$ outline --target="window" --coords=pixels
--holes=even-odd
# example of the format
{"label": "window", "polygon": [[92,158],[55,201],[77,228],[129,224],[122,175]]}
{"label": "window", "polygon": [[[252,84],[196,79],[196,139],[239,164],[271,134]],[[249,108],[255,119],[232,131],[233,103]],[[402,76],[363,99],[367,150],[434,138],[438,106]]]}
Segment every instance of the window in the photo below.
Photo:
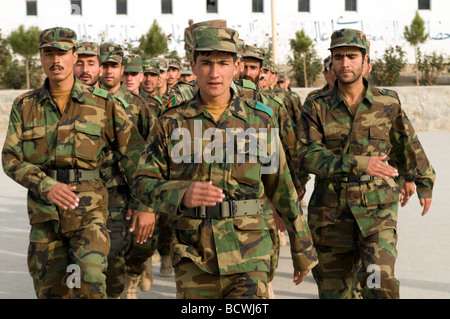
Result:
{"label": "window", "polygon": [[264,4],[263,6],[264,0],[253,0],[252,3],[252,12],[264,12]]}
{"label": "window", "polygon": [[421,10],[430,10],[431,8],[430,0],[419,0],[418,3],[418,9]]}
{"label": "window", "polygon": [[116,0],[116,14],[122,14],[126,15],[127,13],[127,0]]}
{"label": "window", "polygon": [[82,15],[82,1],[80,0],[71,0],[71,15]]}
{"label": "window", "polygon": [[207,9],[207,13],[218,13],[218,0],[208,0],[206,1]]}
{"label": "window", "polygon": [[161,12],[164,14],[172,14],[172,0],[161,0]]}
{"label": "window", "polygon": [[34,1],[26,1],[26,14],[29,16],[37,16],[37,2],[36,0]]}
{"label": "window", "polygon": [[308,0],[299,0],[298,3],[298,11],[301,12],[309,12],[310,10],[310,1]]}
{"label": "window", "polygon": [[357,0],[345,0],[345,11],[357,11]]}

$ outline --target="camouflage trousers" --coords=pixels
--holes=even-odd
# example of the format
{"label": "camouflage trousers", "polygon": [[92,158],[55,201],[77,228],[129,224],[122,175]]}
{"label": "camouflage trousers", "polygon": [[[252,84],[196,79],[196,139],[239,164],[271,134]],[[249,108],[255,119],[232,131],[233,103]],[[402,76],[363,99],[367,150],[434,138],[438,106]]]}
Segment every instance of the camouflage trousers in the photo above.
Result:
{"label": "camouflage trousers", "polygon": [[136,242],[134,234],[132,234],[132,241],[129,249],[125,257],[128,272],[139,275],[142,273],[145,268],[145,261],[153,255],[157,248],[161,256],[170,255],[170,248],[173,232],[173,227],[169,220],[168,215],[157,212],[156,214],[155,227],[152,237],[142,244]]}
{"label": "camouflage trousers", "polygon": [[319,225],[314,215],[318,213],[313,207],[308,212],[309,222],[312,232],[319,263],[311,270],[317,284],[320,298],[358,299],[362,298],[371,299],[399,299],[399,284],[394,275],[394,268],[397,255],[396,245],[397,241],[397,233],[395,228],[385,228],[369,236],[363,237],[355,219],[349,209],[344,209],[340,212],[339,225],[335,232],[327,232],[339,237],[339,230],[346,230],[351,234],[345,234],[345,238],[353,237],[352,244],[341,244],[335,245],[336,241],[332,240],[325,241],[319,237],[324,227],[334,227],[330,225]]}
{"label": "camouflage trousers", "polygon": [[126,216],[129,200],[129,190],[128,186],[108,187],[108,193],[109,197],[108,206],[109,215],[107,225],[110,236],[111,247],[108,256],[108,265],[106,275],[107,295],[114,298],[119,297],[125,286],[125,271],[126,267],[125,256],[126,251],[129,249],[131,240],[131,233],[128,231],[131,225],[131,221],[126,221]]}
{"label": "camouflage trousers", "polygon": [[177,263],[174,267],[176,286],[176,293],[177,299],[269,299],[268,283],[268,272],[257,271],[242,273],[238,273],[230,275],[215,275],[201,270],[195,263],[186,258]]}
{"label": "camouflage trousers", "polygon": [[107,197],[106,188],[95,191],[77,193],[80,200],[79,208],[72,210],[59,210],[59,219],[31,225],[30,240],[28,251],[28,266],[37,297],[45,299],[56,298],[87,298],[98,299],[106,297],[105,273],[107,265],[107,257],[110,247],[109,237],[106,225],[107,215]]}

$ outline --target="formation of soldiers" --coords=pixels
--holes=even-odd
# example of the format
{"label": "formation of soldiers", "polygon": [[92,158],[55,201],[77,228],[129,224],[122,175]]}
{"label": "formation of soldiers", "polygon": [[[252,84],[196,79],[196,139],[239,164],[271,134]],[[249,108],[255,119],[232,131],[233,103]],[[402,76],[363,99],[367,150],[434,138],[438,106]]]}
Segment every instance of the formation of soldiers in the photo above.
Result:
{"label": "formation of soldiers", "polygon": [[[417,189],[424,215],[430,207],[435,173],[394,91],[372,87],[366,79],[370,71],[368,42],[361,31],[349,29],[337,30],[331,37],[330,56],[324,63],[324,74],[329,81],[327,86],[310,94],[303,105],[298,95],[290,90],[288,78],[273,61],[267,60],[262,49],[243,43],[237,31],[227,27],[224,19],[190,24],[185,33],[186,62],[161,58],[142,59],[139,55],[126,54],[124,47],[114,43],[78,42],[74,30],[59,27],[44,30],[38,39],[42,65],[47,78],[43,86],[17,97],[12,106],[8,133],[2,153],[3,168],[8,176],[28,189],[28,213],[31,225],[28,264],[38,298],[136,298],[138,286],[143,292],[151,289],[153,277],[152,263],[158,251],[161,261],[160,275],[175,277],[178,298],[275,298],[270,285],[277,267],[279,251],[284,231],[288,232],[293,264],[293,282],[299,285],[312,268],[321,298],[399,298],[399,284],[394,275],[397,235],[396,227],[398,204],[405,205]],[[310,174],[315,175],[314,190],[305,217],[301,203]],[[368,280],[373,265],[377,265],[380,285],[372,285]],[[67,271],[69,265],[79,266],[79,278],[73,282]]]}

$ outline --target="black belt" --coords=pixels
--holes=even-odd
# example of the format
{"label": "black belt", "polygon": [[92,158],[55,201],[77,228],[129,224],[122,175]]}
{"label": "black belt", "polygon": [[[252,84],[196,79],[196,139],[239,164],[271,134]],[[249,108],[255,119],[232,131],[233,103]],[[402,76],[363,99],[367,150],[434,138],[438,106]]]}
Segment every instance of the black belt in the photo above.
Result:
{"label": "black belt", "polygon": [[90,170],[80,169],[50,169],[46,172],[48,176],[58,181],[58,182],[65,183],[85,181],[97,179],[100,179],[100,173],[99,169]]}
{"label": "black belt", "polygon": [[382,178],[378,177],[377,177],[369,175],[345,175],[347,176],[342,176],[328,177],[323,179],[330,180],[336,182],[368,182],[380,179]]}
{"label": "black belt", "polygon": [[250,200],[226,201],[218,203],[214,206],[202,206],[187,210],[182,214],[187,217],[196,218],[218,219],[242,216],[248,216],[252,215],[259,214],[261,208],[259,199],[254,199]]}

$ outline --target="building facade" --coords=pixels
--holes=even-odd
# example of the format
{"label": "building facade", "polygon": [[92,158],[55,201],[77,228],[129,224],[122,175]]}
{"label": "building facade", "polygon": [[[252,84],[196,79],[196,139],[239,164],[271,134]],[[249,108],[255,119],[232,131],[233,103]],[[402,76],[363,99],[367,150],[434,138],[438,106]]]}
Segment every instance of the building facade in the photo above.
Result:
{"label": "building facade", "polygon": [[423,52],[450,53],[450,1],[445,0],[270,0],[0,0],[0,28],[4,37],[23,23],[26,27],[37,26],[42,29],[56,26],[69,27],[76,31],[80,40],[86,41],[128,43],[137,45],[141,36],[147,32],[155,19],[169,38],[169,50],[177,50],[180,56],[184,56],[184,31],[190,18],[195,22],[216,19],[226,19],[229,27],[237,29],[245,42],[262,47],[268,47],[272,37],[271,1],[275,2],[275,11],[278,39],[278,55],[280,63],[285,63],[291,54],[289,40],[295,36],[295,32],[304,29],[307,35],[313,39],[316,50],[321,57],[327,57],[331,33],[340,28],[353,28],[363,30],[371,43],[371,58],[381,57],[388,46],[401,46],[407,51],[409,62],[414,61],[413,50],[403,37],[404,26],[409,26],[417,10],[425,21],[429,39],[422,47]]}

